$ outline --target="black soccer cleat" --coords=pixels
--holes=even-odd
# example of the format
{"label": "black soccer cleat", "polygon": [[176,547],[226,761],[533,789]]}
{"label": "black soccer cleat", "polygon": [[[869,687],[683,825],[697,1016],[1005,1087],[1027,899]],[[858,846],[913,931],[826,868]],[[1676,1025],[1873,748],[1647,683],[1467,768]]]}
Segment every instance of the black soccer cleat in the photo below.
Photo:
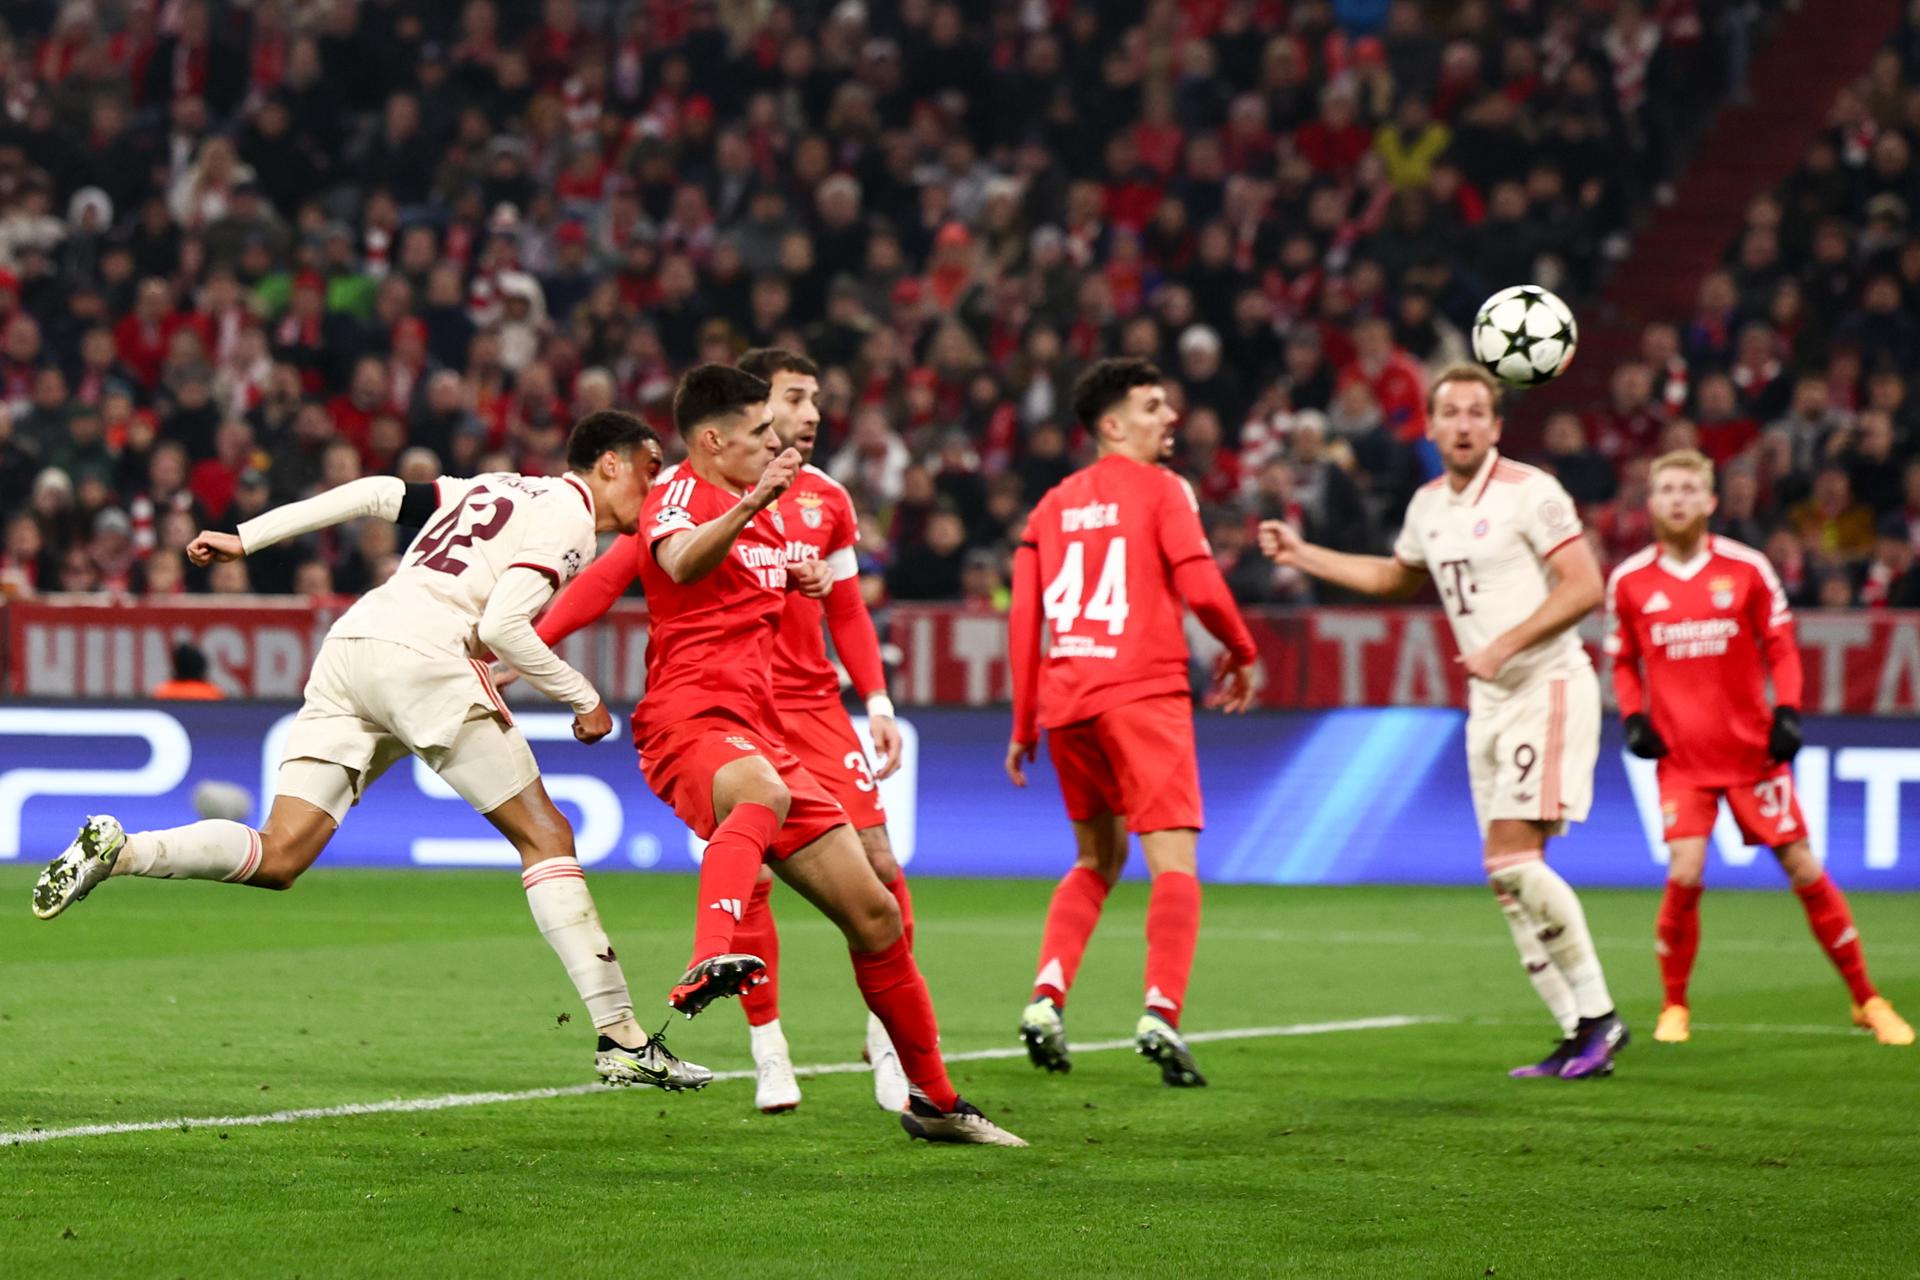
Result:
{"label": "black soccer cleat", "polygon": [[669,994],[667,1003],[691,1019],[716,999],[735,996],[766,981],[764,960],[756,956],[744,954],[722,954],[698,962],[687,971]]}

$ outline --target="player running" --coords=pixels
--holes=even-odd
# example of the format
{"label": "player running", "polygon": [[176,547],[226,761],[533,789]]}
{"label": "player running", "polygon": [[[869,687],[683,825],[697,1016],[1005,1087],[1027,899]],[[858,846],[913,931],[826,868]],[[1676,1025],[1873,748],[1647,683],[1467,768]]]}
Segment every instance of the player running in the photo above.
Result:
{"label": "player running", "polygon": [[[1010,634],[1015,721],[1004,768],[1021,788],[1044,727],[1076,839],[1077,860],[1051,897],[1033,994],[1019,1027],[1032,1063],[1053,1072],[1071,1069],[1061,1011],[1105,901],[1128,861],[1128,832],[1138,834],[1152,880],[1148,907],[1145,1011],[1136,1026],[1135,1048],[1157,1064],[1167,1085],[1187,1087],[1207,1084],[1178,1030],[1197,938],[1202,895],[1196,875],[1197,839],[1203,823],[1181,602],[1227,647],[1206,704],[1237,714],[1251,705],[1256,649],[1209,548],[1190,486],[1159,463],[1170,447],[1177,414],[1168,401],[1159,369],[1143,359],[1105,359],[1090,367],[1073,390],[1073,412],[1098,442],[1099,459],[1053,488],[1035,505],[1014,558]],[[1052,638],[1042,658],[1042,617]]]}
{"label": "player running", "polygon": [[1443,459],[1445,474],[1422,487],[1411,501],[1391,558],[1343,553],[1306,543],[1292,526],[1275,520],[1261,524],[1261,547],[1272,560],[1365,595],[1407,598],[1431,578],[1438,587],[1470,685],[1466,742],[1474,805],[1483,838],[1484,866],[1531,981],[1559,1024],[1563,1037],[1545,1060],[1512,1070],[1514,1077],[1578,1078],[1611,1072],[1613,1054],[1628,1043],[1628,1029],[1618,1017],[1578,897],[1545,860],[1546,842],[1589,811],[1600,724],[1599,683],[1573,627],[1602,599],[1602,578],[1571,499],[1552,476],[1500,457],[1500,384],[1477,364],[1443,370],[1431,390],[1429,436]]}
{"label": "player running", "polygon": [[638,535],[621,539],[556,605],[551,634],[564,634],[596,616],[638,575],[651,613],[646,693],[633,714],[634,739],[648,784],[708,844],[702,858],[692,962],[667,999],[690,1018],[718,997],[740,994],[762,978],[762,958],[737,951],[740,922],[769,855],[779,875],[841,928],[849,944],[857,985],[893,1044],[911,1089],[900,1120],[910,1135],[939,1141],[1024,1146],[955,1094],[940,1056],[933,1004],[905,937],[900,905],[877,876],[845,812],[783,743],[773,687],[775,636],[787,607],[790,578],[816,597],[830,593],[834,571],[822,560],[790,563],[788,539],[795,505],[779,501],[802,471],[800,454],[780,447],[768,406],[769,383],[742,370],[709,364],[686,373],[674,393],[674,421],[690,456],[651,492]]}
{"label": "player running", "polygon": [[[798,453],[802,466],[780,502],[790,561],[825,563],[831,571],[831,590],[820,600],[799,591],[788,591],[773,650],[772,692],[785,745],[848,815],[876,874],[899,904],[908,948],[913,944],[913,916],[906,878],[893,856],[876,783],[899,769],[901,741],[885,682],[877,634],[860,593],[854,547],[859,530],[847,490],[809,463],[818,438],[818,367],[804,356],[780,349],[760,349],[743,355],[737,367],[769,382],[772,427],[780,445]],[[763,866],[736,931],[733,946],[766,962],[765,980],[741,993],[756,1070],[756,1108],[769,1114],[794,1110],[802,1098],[780,1022],[778,997],[779,939],[769,900],[774,875]],[[542,620],[537,631],[550,646],[605,611],[629,584],[618,580],[610,560],[606,571],[584,576]],[[864,1053],[873,1067],[876,1102],[895,1113],[906,1107],[908,1083],[880,1018],[870,1012]],[[871,767],[840,698],[839,683],[823,641],[822,616],[855,690],[867,703],[871,735],[882,758],[878,770]]]}
{"label": "player running", "polygon": [[[1656,924],[1656,947],[1665,993],[1654,1040],[1678,1044],[1690,1040],[1689,980],[1699,944],[1698,910],[1708,840],[1724,797],[1745,840],[1770,847],[1804,908],[1810,928],[1851,992],[1853,1021],[1887,1045],[1912,1045],[1915,1031],[1872,985],[1847,901],[1811,851],[1789,763],[1800,748],[1801,659],[1785,592],[1767,558],[1748,546],[1705,532],[1716,503],[1712,460],[1693,449],[1665,454],[1652,463],[1648,504],[1658,542],[1619,564],[1608,582],[1609,650],[1614,658],[1613,678],[1629,751],[1656,761],[1669,855],[1668,881]],[[1765,683],[1770,677],[1775,705],[1769,709]]]}
{"label": "player running", "polygon": [[389,476],[363,478],[243,522],[236,533],[201,532],[187,548],[195,565],[230,560],[350,520],[373,517],[422,528],[389,581],[364,595],[335,622],[315,659],[301,708],[287,736],[274,802],[262,829],[216,818],[169,830],[126,834],[112,816],[91,816],[73,843],[47,866],[33,892],[34,914],[52,919],[110,876],[216,880],[286,890],[314,863],[364,789],[409,752],[419,757],[505,836],[522,857],[523,883],[534,919],[565,967],[599,1032],[595,1070],[608,1083],[699,1089],[712,1079],[706,1068],[682,1062],[637,1026],[625,980],[574,855],[571,827],[544,790],[533,754],[493,686],[480,655],[490,651],[547,695],[574,708],[576,738],[590,744],[612,731],[611,715],[589,682],[537,640],[531,619],[594,555],[597,532],[633,530],[662,458],[655,433],[630,415],[600,411],[581,420],[570,433],[567,473],[557,479],[498,473],[415,486]]}

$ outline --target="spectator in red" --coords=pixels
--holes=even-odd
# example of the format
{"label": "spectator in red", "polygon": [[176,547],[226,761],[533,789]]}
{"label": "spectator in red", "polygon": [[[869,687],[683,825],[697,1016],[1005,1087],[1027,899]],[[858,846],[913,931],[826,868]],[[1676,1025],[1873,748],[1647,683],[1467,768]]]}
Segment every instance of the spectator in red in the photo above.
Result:
{"label": "spectator in red", "polygon": [[1630,360],[1616,367],[1610,381],[1608,405],[1588,416],[1588,433],[1595,449],[1617,466],[1626,458],[1647,453],[1654,448],[1666,418],[1652,398],[1652,374],[1646,364]]}
{"label": "spectator in red", "polygon": [[1699,447],[1722,469],[1752,445],[1759,433],[1758,423],[1744,412],[1736,394],[1733,377],[1723,373],[1711,373],[1701,380],[1698,392],[1698,412],[1696,421],[1699,437]]}
{"label": "spectator in red", "polygon": [[163,366],[173,334],[181,327],[182,319],[175,310],[171,286],[163,279],[155,277],[140,282],[133,311],[118,323],[114,334],[120,362],[132,371],[144,393],[151,395],[159,386]]}
{"label": "spectator in red", "polygon": [[1373,144],[1373,130],[1358,122],[1356,96],[1352,87],[1337,81],[1322,92],[1319,117],[1301,128],[1294,136],[1294,146],[1318,174],[1344,179],[1350,176]]}
{"label": "spectator in red", "polygon": [[373,418],[390,406],[387,372],[382,362],[377,357],[363,357],[355,363],[349,386],[346,393],[333,397],[326,406],[338,437],[353,445],[365,464],[371,457],[371,427]]}
{"label": "spectator in red", "polygon": [[197,503],[210,519],[218,521],[224,517],[232,503],[241,475],[263,464],[266,460],[255,448],[252,428],[242,419],[234,418],[222,423],[215,435],[215,456],[195,464],[190,474],[189,487]]}
{"label": "spectator in red", "polygon": [[1352,362],[1340,371],[1338,385],[1361,381],[1368,386],[1389,430],[1406,443],[1423,439],[1426,433],[1425,374],[1418,362],[1394,344],[1391,322],[1383,317],[1368,317],[1353,328],[1355,352]]}

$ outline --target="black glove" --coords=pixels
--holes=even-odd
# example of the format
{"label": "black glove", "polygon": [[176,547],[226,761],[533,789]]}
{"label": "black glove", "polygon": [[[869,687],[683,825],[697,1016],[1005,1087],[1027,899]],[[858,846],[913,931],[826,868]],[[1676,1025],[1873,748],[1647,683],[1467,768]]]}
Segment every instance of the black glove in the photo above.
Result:
{"label": "black glove", "polygon": [[1769,757],[1774,761],[1781,763],[1791,761],[1803,745],[1804,737],[1799,713],[1795,708],[1782,706],[1774,711],[1768,742]]}
{"label": "black glove", "polygon": [[1625,741],[1628,749],[1635,756],[1646,759],[1656,759],[1666,756],[1669,752],[1668,746],[1653,727],[1648,716],[1642,712],[1627,716],[1624,722]]}

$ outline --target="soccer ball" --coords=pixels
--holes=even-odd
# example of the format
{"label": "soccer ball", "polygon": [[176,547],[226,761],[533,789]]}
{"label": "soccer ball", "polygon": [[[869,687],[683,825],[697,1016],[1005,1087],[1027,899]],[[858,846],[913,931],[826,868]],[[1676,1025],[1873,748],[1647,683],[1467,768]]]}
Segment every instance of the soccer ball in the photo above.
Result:
{"label": "soccer ball", "polygon": [[1572,362],[1578,341],[1577,324],[1569,307],[1556,294],[1531,285],[1511,287],[1492,295],[1481,306],[1473,324],[1471,339],[1474,356],[1497,377],[1514,386],[1542,385],[1563,373]]}

